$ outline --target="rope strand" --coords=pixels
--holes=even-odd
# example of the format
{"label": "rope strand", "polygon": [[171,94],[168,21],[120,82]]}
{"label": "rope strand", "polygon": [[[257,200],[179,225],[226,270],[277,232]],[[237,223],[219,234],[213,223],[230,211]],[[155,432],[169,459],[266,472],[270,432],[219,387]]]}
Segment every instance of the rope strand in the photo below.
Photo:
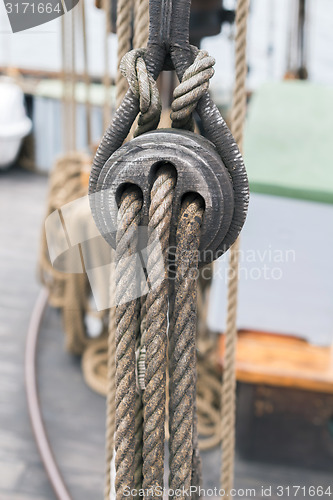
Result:
{"label": "rope strand", "polygon": [[176,239],[177,247],[175,261],[176,268],[175,289],[175,297],[173,310],[172,325],[170,329],[169,352],[169,425],[170,439],[169,444],[170,456],[169,460],[170,472],[169,487],[174,491],[190,488],[193,479],[197,486],[200,481],[200,461],[197,446],[195,405],[196,385],[196,326],[197,304],[197,289],[198,253],[200,238],[200,231],[203,215],[203,207],[201,198],[197,195],[189,195],[182,207],[177,229]]}
{"label": "rope strand", "polygon": [[137,251],[138,231],[142,201],[139,189],[130,186],[123,194],[118,215],[117,243],[116,254],[116,322],[117,326],[116,337],[116,439],[115,443],[116,451],[116,500],[123,500],[126,487],[133,488],[134,466],[135,397],[135,355],[137,332],[139,326],[137,300],[132,298],[137,296],[137,290],[138,282],[135,255]]}
{"label": "rope strand", "polygon": [[[167,310],[169,289],[168,280],[168,260],[170,227],[172,211],[173,193],[175,185],[175,176],[172,168],[167,165],[160,168],[151,191],[151,202],[149,211],[148,242],[149,251],[147,269],[150,289],[146,301],[146,316],[143,343],[146,349],[145,389],[143,393],[144,415],[143,451],[143,489],[152,492],[163,486],[164,464],[165,414],[167,351]],[[154,498],[153,494],[147,498]]]}
{"label": "rope strand", "polygon": [[[221,422],[222,434],[222,454],[221,487],[225,492],[224,498],[228,498],[234,479],[234,466],[235,444],[236,378],[235,372],[237,337],[237,311],[238,289],[239,243],[238,238],[230,250],[230,256],[228,276],[228,295],[227,316],[225,338],[225,354],[221,400],[222,414]],[[235,84],[231,117],[231,131],[242,152],[244,123],[246,111],[246,86],[247,64],[246,60],[247,24],[249,8],[249,0],[238,0],[236,12],[235,68]]]}

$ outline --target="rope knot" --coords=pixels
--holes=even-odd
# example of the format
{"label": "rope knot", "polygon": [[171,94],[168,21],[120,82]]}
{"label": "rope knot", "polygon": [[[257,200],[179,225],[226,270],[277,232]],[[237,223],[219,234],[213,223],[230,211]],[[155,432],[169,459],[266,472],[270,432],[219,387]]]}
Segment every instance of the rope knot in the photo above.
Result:
{"label": "rope knot", "polygon": [[121,72],[128,82],[130,89],[139,101],[140,111],[138,122],[138,126],[134,134],[135,137],[144,133],[157,127],[159,122],[162,107],[159,93],[157,85],[155,81],[148,71],[144,58],[146,49],[135,49],[125,54],[121,61],[120,68]]}
{"label": "rope knot", "polygon": [[195,49],[196,56],[194,62],[185,70],[181,83],[174,89],[171,117],[173,128],[181,128],[189,130],[194,130],[194,122],[192,116],[198,102],[204,94],[209,89],[209,80],[214,75],[214,71],[213,67],[215,63],[215,59],[206,52],[208,51]]}

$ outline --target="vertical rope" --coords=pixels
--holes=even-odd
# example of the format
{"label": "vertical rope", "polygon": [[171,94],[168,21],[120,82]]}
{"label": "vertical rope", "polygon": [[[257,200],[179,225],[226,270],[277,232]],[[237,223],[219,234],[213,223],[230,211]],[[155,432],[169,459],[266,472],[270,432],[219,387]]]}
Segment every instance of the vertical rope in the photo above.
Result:
{"label": "vertical rope", "polygon": [[187,199],[183,202],[176,235],[176,250],[175,263],[176,267],[175,288],[175,297],[169,343],[169,423],[170,437],[169,444],[170,456],[169,460],[170,470],[169,487],[173,490],[188,490],[192,484],[199,486],[200,480],[200,461],[197,444],[195,409],[196,385],[196,333],[197,311],[197,286],[198,254],[200,239],[200,229],[204,212],[201,198],[196,195],[188,195]]}
{"label": "vertical rope", "polygon": [[[143,472],[143,398],[142,391],[138,389],[136,396],[135,419],[135,447],[134,470],[135,468],[134,477],[134,488],[138,491],[142,488]],[[137,347],[139,351],[139,355],[136,363],[139,365],[140,353],[142,353],[143,345],[142,340],[143,342],[145,328],[146,314],[146,296],[142,296],[141,299],[140,324],[140,337],[137,343]],[[139,371],[139,366],[137,366],[137,370]],[[139,385],[140,387],[140,382],[138,379]],[[137,495],[136,498],[140,498]]]}
{"label": "vertical rope", "polygon": [[109,124],[111,120],[111,104],[109,101],[111,83],[109,57],[110,57],[109,44],[109,36],[111,32],[111,0],[103,0],[102,5],[105,15],[104,52],[104,68],[103,81],[105,96],[104,100],[103,113],[103,125],[105,130]]}
{"label": "vertical rope", "polygon": [[[115,295],[115,290],[114,275],[111,271],[110,276],[110,285],[109,290],[110,304],[108,336],[107,369],[107,389],[106,412],[106,447],[105,451],[106,459],[106,471],[105,482],[104,499],[109,500],[111,492],[111,464],[113,456],[114,446],[115,424],[115,400],[116,388],[115,384],[116,374],[116,366],[115,362],[116,354],[116,318]],[[112,251],[112,257],[114,254],[113,249]]]}
{"label": "vertical rope", "polygon": [[135,12],[134,35],[133,44],[134,48],[141,48],[146,47],[148,41],[149,31],[149,0],[136,0],[135,5]]}
{"label": "vertical rope", "polygon": [[[106,464],[105,479],[104,500],[109,500],[111,497],[111,466],[114,450],[114,442],[116,422],[115,421],[115,405],[116,383],[116,321],[115,290],[114,273],[110,272],[110,278],[109,295],[110,305],[108,331],[107,360],[107,387],[106,410],[106,427],[105,454]],[[111,118],[110,112],[109,93],[111,82],[109,71],[109,54],[108,37],[111,31],[111,0],[103,0],[102,5],[105,13],[104,54],[104,71],[103,80],[105,96],[103,110],[103,120],[104,130],[108,125]],[[114,253],[111,249],[111,266],[114,255]]]}
{"label": "vertical rope", "polygon": [[146,349],[146,355],[145,388],[143,392],[144,429],[143,436],[143,489],[151,492],[147,498],[155,498],[153,490],[157,492],[157,488],[163,488],[164,462],[165,416],[167,349],[167,311],[169,290],[168,273],[169,241],[173,196],[176,180],[172,169],[167,164],[159,169],[151,191],[151,202],[149,210],[148,239],[148,245],[149,251],[147,267],[150,288],[146,300],[146,311],[143,343]]}
{"label": "vertical rope", "polygon": [[[238,288],[239,246],[239,238],[231,248],[228,275],[228,295],[227,316],[225,338],[225,353],[221,401],[222,411],[222,455],[221,488],[225,490],[224,498],[228,497],[230,490],[233,486],[234,476],[235,437],[236,383],[235,367],[237,335],[237,310]],[[246,110],[246,86],[247,64],[246,58],[247,24],[249,5],[249,0],[238,0],[236,12],[235,68],[235,85],[233,97],[233,105],[231,115],[231,131],[242,152],[243,145],[243,133]]]}
{"label": "vertical rope", "polygon": [[83,79],[85,86],[85,102],[86,122],[87,138],[87,142],[90,148],[92,148],[91,127],[92,110],[90,96],[90,88],[89,65],[88,49],[87,40],[87,23],[85,5],[85,0],[81,0],[80,5],[80,10],[82,29],[82,35],[83,57]]}
{"label": "vertical rope", "polygon": [[72,9],[70,13],[71,19],[71,69],[70,73],[71,91],[70,95],[71,111],[71,125],[70,129],[71,137],[71,150],[74,151],[76,150],[76,74],[75,70],[76,44],[76,32],[75,27],[76,13],[76,9]]}
{"label": "vertical rope", "polygon": [[116,500],[122,500],[126,495],[126,487],[133,488],[134,464],[135,400],[136,387],[135,370],[135,359],[136,341],[139,328],[137,299],[132,298],[137,296],[138,289],[137,262],[136,258],[138,239],[138,229],[142,204],[142,196],[139,189],[133,186],[126,189],[122,196],[118,214],[116,261],[116,322],[117,326],[116,335],[116,437],[115,441],[116,455],[115,459],[116,465]]}
{"label": "vertical rope", "polygon": [[132,13],[133,7],[132,0],[118,0],[117,5],[117,24],[118,46],[118,51],[117,55],[118,61],[118,67],[116,79],[116,86],[117,92],[116,103],[116,107],[119,107],[126,93],[128,87],[126,79],[123,76],[120,70],[120,63],[123,57],[131,48],[132,26]]}

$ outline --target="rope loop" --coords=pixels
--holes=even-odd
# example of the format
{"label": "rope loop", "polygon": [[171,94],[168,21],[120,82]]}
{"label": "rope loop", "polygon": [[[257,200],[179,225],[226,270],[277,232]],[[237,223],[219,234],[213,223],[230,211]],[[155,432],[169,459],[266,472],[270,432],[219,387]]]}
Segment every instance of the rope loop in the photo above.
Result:
{"label": "rope loop", "polygon": [[157,85],[154,79],[150,74],[146,66],[144,58],[146,49],[134,49],[123,56],[120,66],[121,72],[128,82],[130,89],[139,101],[140,109],[140,113],[138,121],[138,126],[134,134],[135,137],[149,131],[157,128],[160,118],[162,107],[161,101]]}
{"label": "rope loop", "polygon": [[181,83],[174,89],[171,117],[172,123],[172,127],[177,128],[181,128],[194,131],[194,122],[192,116],[198,102],[209,88],[209,81],[214,74],[214,69],[215,59],[204,50],[199,50],[192,47],[196,55],[194,62],[185,71]]}

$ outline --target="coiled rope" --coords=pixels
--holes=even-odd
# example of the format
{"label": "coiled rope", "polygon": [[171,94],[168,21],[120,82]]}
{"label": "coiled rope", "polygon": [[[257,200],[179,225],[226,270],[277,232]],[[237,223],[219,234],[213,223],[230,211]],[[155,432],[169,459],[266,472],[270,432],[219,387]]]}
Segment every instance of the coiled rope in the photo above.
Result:
{"label": "coiled rope", "polygon": [[[224,499],[228,497],[233,486],[234,476],[235,437],[236,385],[235,363],[236,359],[237,325],[238,278],[239,256],[239,238],[231,248],[228,275],[228,299],[225,338],[225,352],[221,402],[222,412],[221,433],[222,445],[221,487],[225,490]],[[243,136],[246,109],[246,86],[247,64],[246,60],[247,34],[247,24],[249,9],[249,0],[238,0],[236,12],[235,68],[235,84],[231,117],[231,131],[242,152]]]}

